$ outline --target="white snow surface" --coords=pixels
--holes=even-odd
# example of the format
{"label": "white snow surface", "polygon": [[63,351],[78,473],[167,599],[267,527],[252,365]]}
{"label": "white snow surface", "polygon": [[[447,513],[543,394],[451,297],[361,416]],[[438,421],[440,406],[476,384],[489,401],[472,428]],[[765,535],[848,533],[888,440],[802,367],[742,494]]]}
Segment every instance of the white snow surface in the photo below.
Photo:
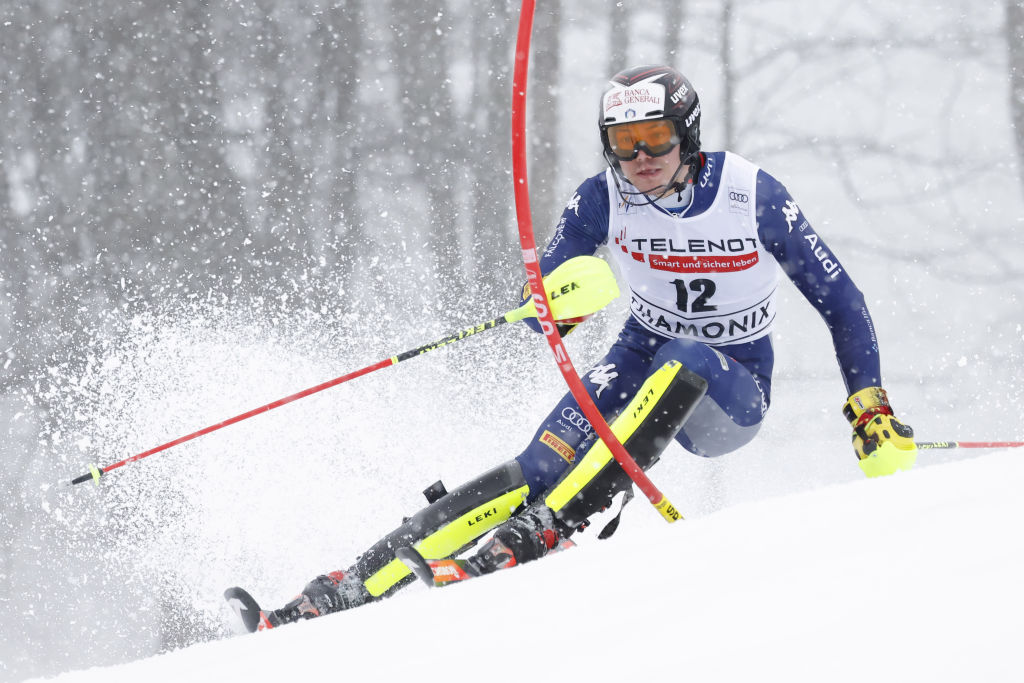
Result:
{"label": "white snow surface", "polygon": [[66,673],[55,679],[74,683],[191,680],[391,680],[453,673],[495,680],[634,680],[654,676],[697,681],[1024,681],[1024,668],[1018,648],[1024,639],[1024,539],[1018,526],[1024,518],[1024,451],[1001,451],[925,467],[884,479],[852,481],[780,497],[737,504],[708,515],[668,526],[640,497],[627,509],[619,532],[609,541],[596,541],[593,529],[577,537],[581,546],[547,559],[451,588],[430,590],[418,584],[387,601],[272,631],[209,642],[123,665]]}

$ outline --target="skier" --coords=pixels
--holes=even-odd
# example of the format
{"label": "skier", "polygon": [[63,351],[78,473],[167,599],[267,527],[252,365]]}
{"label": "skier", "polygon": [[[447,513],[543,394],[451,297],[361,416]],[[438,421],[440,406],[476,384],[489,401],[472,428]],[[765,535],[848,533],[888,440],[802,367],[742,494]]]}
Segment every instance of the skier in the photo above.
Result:
{"label": "skier", "polygon": [[[780,268],[825,319],[849,396],[842,409],[853,429],[853,447],[861,469],[871,478],[911,468],[917,455],[912,430],[896,419],[881,384],[879,354],[872,322],[862,294],[780,181],[731,152],[700,151],[701,106],[693,86],[681,73],[667,66],[642,66],[616,73],[600,100],[599,131],[608,168],[583,182],[568,203],[540,263],[545,274],[572,257],[592,253],[605,244],[631,289],[630,315],[608,353],[584,376],[589,394],[640,467],[649,468],[672,439],[698,456],[715,457],[738,449],[755,437],[769,405],[773,364],[772,330]],[[389,595],[413,580],[409,568],[395,556],[399,548],[414,547],[426,559],[455,556],[493,530],[493,535],[467,562],[478,575],[534,559],[570,544],[568,538],[623,490],[630,494],[631,482],[597,436],[570,393],[554,407],[522,454],[448,493],[439,482],[424,492],[430,504],[367,550],[349,569],[316,577],[284,608],[259,613],[259,629],[354,607]]]}

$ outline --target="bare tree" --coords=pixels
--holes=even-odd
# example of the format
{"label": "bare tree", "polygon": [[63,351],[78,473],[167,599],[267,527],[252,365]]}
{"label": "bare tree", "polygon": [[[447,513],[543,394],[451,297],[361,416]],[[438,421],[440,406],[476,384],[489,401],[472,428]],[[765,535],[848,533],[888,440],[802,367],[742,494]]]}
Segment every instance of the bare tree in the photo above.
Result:
{"label": "bare tree", "polygon": [[287,39],[275,11],[275,2],[260,5],[259,38],[253,49],[257,51],[256,72],[263,98],[265,126],[263,132],[264,163],[260,185],[260,258],[266,261],[268,270],[285,271],[292,270],[301,263],[306,244],[307,228],[303,219],[309,191],[310,172],[305,166],[305,160],[296,146],[293,136],[303,130],[301,123],[306,123],[306,115],[294,90],[297,65],[293,49],[295,44]]}
{"label": "bare tree", "polygon": [[686,6],[685,0],[662,0],[663,34],[663,62],[668,65],[676,65],[679,59],[681,43],[681,38]]}
{"label": "bare tree", "polygon": [[[241,188],[225,155],[225,134],[221,118],[223,108],[216,64],[216,41],[211,24],[211,3],[207,0],[198,0],[188,5],[181,14],[181,33],[190,37],[181,72],[172,84],[176,102],[185,109],[184,115],[173,118],[174,136],[180,147],[181,173],[190,190],[186,211],[182,212],[183,224],[177,226],[192,233],[193,241],[188,251],[192,252],[197,242],[202,246],[199,258],[189,259],[190,263],[200,262],[212,276],[210,286],[220,286],[234,274],[247,267],[242,235],[245,218],[241,200]],[[218,266],[208,267],[210,254],[217,256]]]}
{"label": "bare tree", "polygon": [[1009,52],[1010,82],[1010,102],[1011,120],[1017,147],[1018,167],[1022,188],[1024,192],[1024,3],[1020,0],[1006,0],[1005,33]]}
{"label": "bare tree", "polygon": [[532,217],[538,241],[542,243],[550,233],[559,212],[558,208],[563,200],[555,191],[559,178],[560,147],[557,143],[560,123],[559,111],[561,66],[560,58],[561,0],[553,0],[544,4],[542,10],[536,14],[534,31],[531,75],[532,87],[529,142],[530,164],[529,175]]}
{"label": "bare tree", "polygon": [[395,72],[398,82],[398,106],[402,120],[401,144],[412,167],[405,180],[409,186],[421,188],[428,199],[423,215],[428,231],[427,245],[432,254],[436,280],[461,286],[461,257],[459,241],[455,237],[456,207],[453,201],[455,180],[453,166],[458,159],[461,142],[452,129],[457,129],[450,92],[450,67],[445,36],[450,28],[445,6],[411,0],[392,0],[391,29],[393,40]]}
{"label": "bare tree", "polygon": [[605,72],[610,76],[630,66],[627,62],[631,43],[629,14],[626,0],[615,0],[608,11],[608,64]]}
{"label": "bare tree", "polygon": [[736,129],[734,91],[737,79],[736,70],[732,53],[732,36],[734,28],[733,0],[723,0],[721,4],[720,19],[719,56],[723,72],[723,80],[722,109],[720,119],[723,125],[724,133],[724,148],[733,149],[735,144]]}
{"label": "bare tree", "polygon": [[[12,208],[13,195],[10,179],[16,169],[14,158],[19,146],[17,140],[19,116],[12,89],[16,87],[16,73],[8,72],[7,87],[0,87],[0,124],[7,133],[0,138],[0,224],[3,228],[0,232],[0,340],[0,363],[4,364],[5,372],[0,373],[0,397],[12,390],[15,384],[14,377],[19,370],[22,359],[16,357],[20,351],[17,344],[11,341],[15,338],[14,331],[24,317],[24,308],[28,300],[25,282],[24,258],[17,255],[24,247],[21,221]],[[0,55],[19,54],[22,34],[13,30],[0,31]]]}
{"label": "bare tree", "polygon": [[518,239],[511,201],[512,189],[509,146],[510,106],[512,95],[510,51],[515,35],[514,14],[510,0],[494,3],[472,3],[473,27],[470,50],[473,57],[472,93],[467,124],[474,137],[477,157],[493,159],[495,163],[470,166],[472,185],[470,189],[472,245],[472,270],[469,275],[481,294],[481,304],[496,306],[508,301],[512,295],[509,286],[518,272],[515,246]]}
{"label": "bare tree", "polygon": [[83,112],[80,80],[81,62],[73,46],[74,11],[37,3],[10,8],[3,34],[3,57],[18,56],[7,64],[2,96],[5,134],[0,150],[4,192],[2,213],[4,230],[0,231],[0,271],[7,300],[0,310],[9,312],[12,335],[6,335],[3,349],[5,367],[0,384],[9,389],[24,381],[26,374],[59,343],[53,333],[62,327],[77,341],[74,308],[61,293],[94,289],[77,280],[79,267],[93,255],[94,232],[80,202],[90,170],[79,136]]}
{"label": "bare tree", "polygon": [[353,140],[361,141],[366,122],[360,113],[358,96],[360,84],[359,76],[365,43],[363,36],[364,8],[362,0],[344,0],[329,7],[320,17],[316,42],[320,52],[318,70],[319,99],[328,109],[323,119],[321,137],[325,148],[332,151],[317,175],[323,176],[328,188],[326,217],[332,234],[327,241],[329,245],[337,245],[336,257],[327,261],[340,264],[344,289],[351,291],[358,277],[359,253],[365,242],[364,212],[359,203],[358,168],[363,160],[362,144],[351,144]]}

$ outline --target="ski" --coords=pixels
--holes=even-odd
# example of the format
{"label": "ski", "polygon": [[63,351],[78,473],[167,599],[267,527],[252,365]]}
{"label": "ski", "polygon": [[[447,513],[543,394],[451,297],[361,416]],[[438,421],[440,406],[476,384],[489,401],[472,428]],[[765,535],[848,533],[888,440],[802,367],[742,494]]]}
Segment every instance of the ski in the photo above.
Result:
{"label": "ski", "polygon": [[245,590],[239,587],[231,587],[224,591],[224,598],[234,613],[238,621],[247,632],[251,633],[273,627],[269,619],[268,613],[264,612],[254,598]]}
{"label": "ski", "polygon": [[[396,557],[406,565],[422,582],[431,587],[442,587],[465,581],[483,575],[480,571],[470,560],[450,558],[442,559],[425,559],[416,549],[409,547],[404,547],[396,550]],[[561,539],[556,546],[549,551],[548,555],[574,547],[575,543],[568,539]],[[517,565],[513,563],[498,567],[495,571],[513,567]]]}
{"label": "ski", "polygon": [[[430,587],[446,586],[517,565],[513,560],[489,571],[482,571],[469,559],[425,559],[415,548],[405,547],[396,551],[396,557],[411,570],[416,577]],[[300,612],[296,610],[296,616],[289,618],[280,616],[291,607],[299,606],[300,600],[306,600],[308,611],[312,609],[304,595],[299,595],[295,600],[276,612],[262,610],[259,604],[245,589],[235,586],[224,590],[223,597],[235,616],[236,631],[252,633],[269,629],[299,619]],[[575,543],[568,539],[560,539],[555,546],[548,551],[548,555],[574,547]]]}

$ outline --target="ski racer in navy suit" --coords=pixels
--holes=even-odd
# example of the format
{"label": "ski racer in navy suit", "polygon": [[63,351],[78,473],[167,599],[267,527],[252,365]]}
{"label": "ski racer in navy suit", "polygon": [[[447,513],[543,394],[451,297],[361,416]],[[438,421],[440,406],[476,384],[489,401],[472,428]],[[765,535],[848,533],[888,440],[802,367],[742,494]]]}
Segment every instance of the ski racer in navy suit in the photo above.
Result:
{"label": "ski racer in navy suit", "polygon": [[[590,255],[605,245],[630,289],[630,315],[608,353],[584,376],[584,383],[595,403],[641,468],[651,467],[672,439],[699,456],[720,456],[753,440],[770,405],[773,359],[771,332],[776,316],[775,295],[782,271],[821,315],[830,332],[849,396],[842,410],[853,426],[853,447],[863,472],[870,478],[912,468],[917,454],[911,429],[895,418],[881,383],[878,344],[864,297],[780,181],[732,152],[700,151],[700,103],[691,83],[670,66],[644,66],[618,73],[602,96],[599,127],[608,169],[584,181],[570,199],[540,262],[545,274],[573,256]],[[400,547],[413,547],[428,560],[454,556],[494,532],[468,563],[478,575],[534,559],[560,548],[619,492],[630,490],[631,482],[598,439],[570,393],[550,412],[522,454],[448,493],[440,483],[425,491],[430,504],[366,551],[349,569],[317,577],[292,601],[279,610],[260,612],[260,629],[356,606],[391,594],[412,579],[409,568],[395,556]]]}

